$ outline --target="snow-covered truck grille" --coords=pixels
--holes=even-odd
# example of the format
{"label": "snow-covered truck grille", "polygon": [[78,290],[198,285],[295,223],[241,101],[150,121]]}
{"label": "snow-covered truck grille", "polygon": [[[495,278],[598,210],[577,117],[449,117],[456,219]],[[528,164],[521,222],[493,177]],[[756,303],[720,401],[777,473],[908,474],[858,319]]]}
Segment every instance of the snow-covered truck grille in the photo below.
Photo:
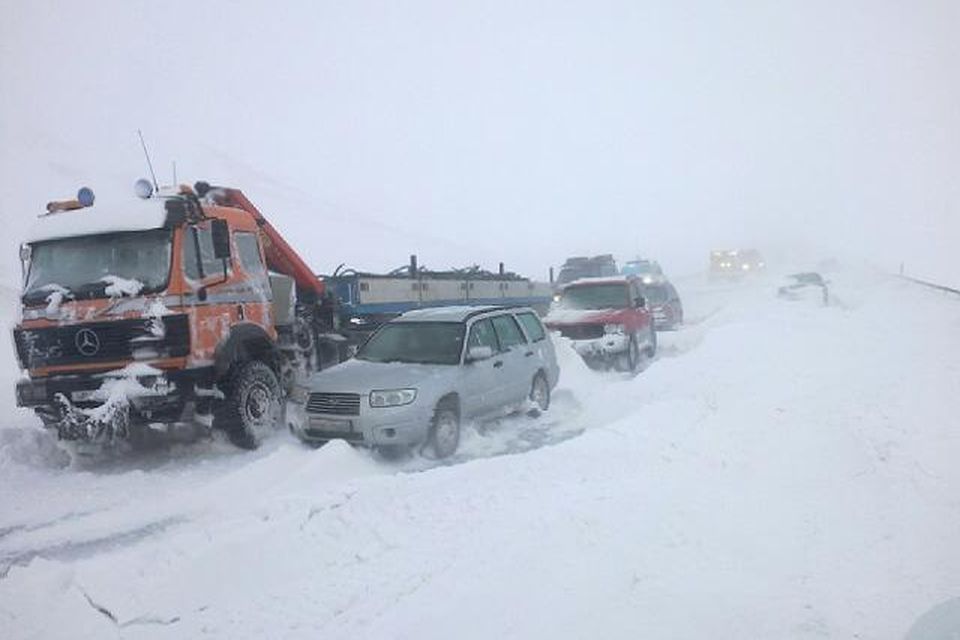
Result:
{"label": "snow-covered truck grille", "polygon": [[45,367],[120,361],[135,359],[142,360],[169,357],[181,357],[189,354],[190,344],[189,323],[186,315],[171,315],[160,318],[144,318],[70,325],[38,329],[17,329],[14,333],[17,349],[22,363],[29,369]]}
{"label": "snow-covered truck grille", "polygon": [[308,412],[341,415],[359,415],[360,405],[360,395],[348,393],[311,393],[306,407]]}
{"label": "snow-covered truck grille", "polygon": [[603,337],[604,333],[603,325],[597,324],[572,324],[570,325],[562,326],[560,330],[562,336],[574,340],[578,340],[595,339]]}

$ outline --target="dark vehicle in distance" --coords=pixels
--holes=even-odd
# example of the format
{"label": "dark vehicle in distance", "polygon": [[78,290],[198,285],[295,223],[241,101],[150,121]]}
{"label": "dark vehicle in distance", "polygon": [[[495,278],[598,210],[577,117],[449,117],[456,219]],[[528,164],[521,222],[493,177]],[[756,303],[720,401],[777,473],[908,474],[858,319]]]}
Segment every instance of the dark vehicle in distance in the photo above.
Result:
{"label": "dark vehicle in distance", "polygon": [[615,260],[610,253],[592,257],[572,257],[567,259],[561,268],[555,283],[558,287],[581,279],[616,276],[619,271]]}
{"label": "dark vehicle in distance", "polygon": [[653,317],[655,329],[659,331],[676,330],[683,324],[683,307],[678,293],[673,284],[665,280],[660,280],[644,286],[642,290],[647,301],[647,305]]}
{"label": "dark vehicle in distance", "polygon": [[645,259],[637,259],[626,262],[621,271],[622,275],[632,275],[640,277],[644,283],[650,283],[663,278],[663,270],[657,261]]}

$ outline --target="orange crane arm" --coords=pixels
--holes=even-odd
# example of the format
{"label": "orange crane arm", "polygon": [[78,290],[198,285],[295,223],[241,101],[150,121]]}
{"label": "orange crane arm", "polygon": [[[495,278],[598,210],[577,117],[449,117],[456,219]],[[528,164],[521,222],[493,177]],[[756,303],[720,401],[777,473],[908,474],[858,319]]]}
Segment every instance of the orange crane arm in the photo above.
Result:
{"label": "orange crane arm", "polygon": [[292,277],[300,288],[314,292],[321,297],[325,291],[325,284],[309,267],[298,254],[283,238],[280,234],[240,190],[231,188],[219,188],[223,198],[217,198],[226,205],[241,209],[249,213],[256,221],[260,229],[268,268],[276,272]]}

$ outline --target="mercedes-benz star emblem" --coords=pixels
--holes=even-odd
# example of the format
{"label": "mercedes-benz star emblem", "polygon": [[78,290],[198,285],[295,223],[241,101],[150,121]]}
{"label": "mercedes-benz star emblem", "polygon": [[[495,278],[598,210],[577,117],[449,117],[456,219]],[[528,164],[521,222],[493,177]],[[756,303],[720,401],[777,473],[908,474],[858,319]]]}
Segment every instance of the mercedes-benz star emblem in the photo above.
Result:
{"label": "mercedes-benz star emblem", "polygon": [[85,328],[78,331],[75,336],[75,344],[79,353],[87,357],[95,355],[100,350],[100,341],[96,333],[90,329]]}

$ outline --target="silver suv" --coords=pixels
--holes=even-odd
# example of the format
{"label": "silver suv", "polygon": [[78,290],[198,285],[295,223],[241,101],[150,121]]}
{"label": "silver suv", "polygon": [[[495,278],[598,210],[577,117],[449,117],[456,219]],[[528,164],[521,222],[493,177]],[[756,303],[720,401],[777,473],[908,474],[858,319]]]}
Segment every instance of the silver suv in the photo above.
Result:
{"label": "silver suv", "polygon": [[453,454],[459,445],[461,421],[487,417],[524,406],[529,400],[539,412],[547,410],[559,373],[554,347],[536,313],[531,308],[476,307],[444,307],[407,312],[383,326],[361,347],[354,359],[312,375],[305,385],[297,385],[290,397],[286,412],[289,429],[303,441],[317,443],[339,439],[381,447],[423,444],[439,459]]}

